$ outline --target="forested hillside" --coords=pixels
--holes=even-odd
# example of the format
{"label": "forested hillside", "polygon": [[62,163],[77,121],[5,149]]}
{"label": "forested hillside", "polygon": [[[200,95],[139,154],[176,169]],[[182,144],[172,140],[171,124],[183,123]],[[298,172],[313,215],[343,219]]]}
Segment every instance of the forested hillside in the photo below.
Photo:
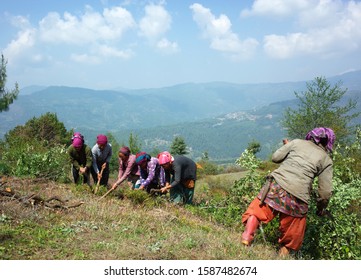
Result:
{"label": "forested hillside", "polygon": [[126,143],[128,135],[131,133],[138,135],[144,149],[150,151],[155,148],[161,149],[168,149],[175,136],[179,136],[183,137],[188,146],[190,156],[196,158],[200,158],[204,152],[208,153],[210,159],[214,161],[225,162],[234,162],[247,146],[249,142],[256,141],[262,143],[259,157],[265,157],[280,144],[283,137],[285,137],[285,133],[280,125],[283,108],[289,106],[293,106],[297,103],[294,101],[286,101],[269,105],[255,110],[234,112],[213,118],[191,123],[180,123],[175,125],[152,128],[130,130],[126,130],[114,134],[117,139]]}
{"label": "forested hillside", "polygon": [[29,119],[48,112],[56,113],[67,127],[95,130],[118,131],[124,129],[133,129],[154,127],[196,121],[242,110],[248,110],[267,105],[272,102],[285,100],[294,98],[292,90],[301,88],[304,83],[287,84],[246,86],[226,83],[210,83],[208,84],[185,84],[167,88],[120,91],[110,90],[96,90],[58,86],[52,86],[44,88],[38,87],[32,87],[24,90],[25,95],[21,93],[16,103],[12,104],[11,109],[0,117],[6,124],[0,131],[1,135],[16,125],[25,123]]}
{"label": "forested hillside", "polygon": [[[216,82],[204,84],[184,84],[166,88],[134,90],[94,90],[82,88],[74,88],[58,86],[45,87],[35,86],[21,90],[20,95],[14,104],[10,105],[10,111],[0,113],[0,137],[18,125],[22,125],[30,119],[41,115],[47,112],[56,113],[59,119],[65,124],[66,128],[82,132],[89,144],[93,144],[97,133],[112,133],[119,143],[127,143],[130,132],[139,137],[144,150],[150,151],[156,149],[168,149],[175,136],[183,136],[189,149],[189,155],[197,159],[206,151],[212,160],[223,162],[231,162],[238,157],[250,141],[257,141],[261,143],[260,157],[265,158],[277,147],[285,134],[279,123],[286,107],[296,105],[295,92],[302,92],[305,88],[306,82],[270,84],[252,84],[244,85]],[[329,78],[334,83],[341,81],[348,90],[343,101],[361,96],[361,71],[356,71],[339,76]],[[361,119],[357,118],[354,122],[361,123]],[[361,102],[357,102],[361,111]]]}

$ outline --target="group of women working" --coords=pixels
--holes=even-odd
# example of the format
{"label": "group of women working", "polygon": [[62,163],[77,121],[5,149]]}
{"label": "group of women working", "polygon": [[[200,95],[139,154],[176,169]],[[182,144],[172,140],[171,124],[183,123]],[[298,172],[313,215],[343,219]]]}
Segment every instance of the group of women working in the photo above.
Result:
{"label": "group of women working", "polygon": [[[336,136],[331,128],[319,127],[311,130],[304,139],[297,139],[290,141],[283,141],[284,145],[272,155],[272,161],[279,164],[279,167],[268,175],[266,181],[259,194],[250,204],[242,216],[242,221],[245,226],[241,241],[245,246],[250,246],[260,223],[267,223],[279,215],[280,227],[279,245],[281,245],[279,253],[283,256],[288,255],[291,250],[296,251],[300,249],[303,241],[306,227],[306,217],[311,197],[311,191],[314,179],[318,176],[317,215],[322,216],[327,213],[326,209],[332,193],[332,185],[333,163],[331,155]],[[118,178],[111,188],[114,189],[126,180],[129,186],[134,189],[146,190],[149,194],[153,190],[158,190],[162,193],[170,192],[170,199],[177,203],[192,203],[196,178],[197,167],[194,161],[187,157],[178,155],[173,156],[168,152],[161,152],[156,159],[143,151],[133,156],[128,147],[121,147],[119,151],[119,169]],[[79,173],[83,175],[85,182],[89,183],[89,174],[91,173],[95,182],[107,186],[109,177],[109,164],[112,153],[112,149],[105,135],[98,135],[96,143],[92,149],[86,146],[81,135],[74,134],[73,142],[69,149],[69,154],[72,161],[74,181],[78,181]]]}
{"label": "group of women working", "polygon": [[170,193],[170,198],[173,202],[190,204],[193,200],[195,183],[197,178],[197,167],[195,162],[189,158],[181,155],[176,155],[172,156],[169,152],[165,151],[159,154],[158,157],[151,157],[147,152],[140,152],[133,155],[129,148],[125,146],[121,147],[118,152],[119,160],[119,168],[117,180],[111,187],[108,183],[109,179],[109,166],[112,155],[112,147],[106,136],[101,134],[97,136],[96,144],[90,149],[84,142],[84,137],[79,133],[75,133],[73,137],[72,142],[68,149],[69,158],[72,164],[72,172],[75,183],[78,183],[81,174],[84,179],[82,180],[90,186],[90,174],[92,175],[94,184],[106,186],[109,189],[115,189],[125,181],[131,189],[144,190],[149,193],[156,191],[159,193]]}

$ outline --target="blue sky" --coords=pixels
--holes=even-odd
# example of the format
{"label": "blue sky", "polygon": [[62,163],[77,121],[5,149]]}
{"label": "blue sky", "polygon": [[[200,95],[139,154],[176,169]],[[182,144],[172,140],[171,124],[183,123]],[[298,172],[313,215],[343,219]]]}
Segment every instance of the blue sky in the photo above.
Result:
{"label": "blue sky", "polygon": [[99,0],[12,0],[2,2],[0,6],[0,51],[7,58],[8,89],[17,81],[21,88],[31,85],[58,85],[84,87],[96,89],[129,88],[148,88],[169,86],[181,83],[223,81],[243,84],[311,80],[318,76],[329,77],[361,68],[361,1],[315,0],[246,0],[204,1],[172,0],[165,1]]}

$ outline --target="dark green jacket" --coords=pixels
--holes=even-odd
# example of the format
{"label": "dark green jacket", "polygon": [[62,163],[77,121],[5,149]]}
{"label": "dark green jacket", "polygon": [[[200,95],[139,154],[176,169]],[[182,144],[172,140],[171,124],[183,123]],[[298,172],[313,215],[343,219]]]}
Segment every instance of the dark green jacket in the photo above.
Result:
{"label": "dark green jacket", "polygon": [[71,145],[69,146],[68,151],[69,159],[74,168],[78,170],[82,167],[86,167],[89,171],[92,165],[92,153],[90,147],[88,147],[85,143],[81,149],[82,150],[78,151]]}

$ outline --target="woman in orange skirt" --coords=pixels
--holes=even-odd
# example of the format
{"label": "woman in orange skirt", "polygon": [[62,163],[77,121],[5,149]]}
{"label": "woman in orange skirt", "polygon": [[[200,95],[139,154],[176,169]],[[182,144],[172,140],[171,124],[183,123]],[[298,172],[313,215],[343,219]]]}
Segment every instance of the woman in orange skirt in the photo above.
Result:
{"label": "woman in orange skirt", "polygon": [[290,250],[300,250],[304,237],[306,226],[306,218],[313,180],[318,176],[318,187],[317,210],[317,215],[323,215],[332,193],[332,183],[333,163],[330,155],[335,139],[335,135],[332,129],[321,127],[312,130],[307,134],[305,140],[297,139],[289,142],[284,140],[285,145],[278,149],[272,156],[272,161],[276,163],[280,163],[280,166],[269,175],[266,182],[258,195],[251,203],[243,215],[242,220],[245,226],[245,230],[242,234],[242,243],[248,246],[252,243],[253,239],[260,222],[267,223],[279,215],[280,231],[281,235],[278,241],[281,246],[280,255],[287,255]]}

